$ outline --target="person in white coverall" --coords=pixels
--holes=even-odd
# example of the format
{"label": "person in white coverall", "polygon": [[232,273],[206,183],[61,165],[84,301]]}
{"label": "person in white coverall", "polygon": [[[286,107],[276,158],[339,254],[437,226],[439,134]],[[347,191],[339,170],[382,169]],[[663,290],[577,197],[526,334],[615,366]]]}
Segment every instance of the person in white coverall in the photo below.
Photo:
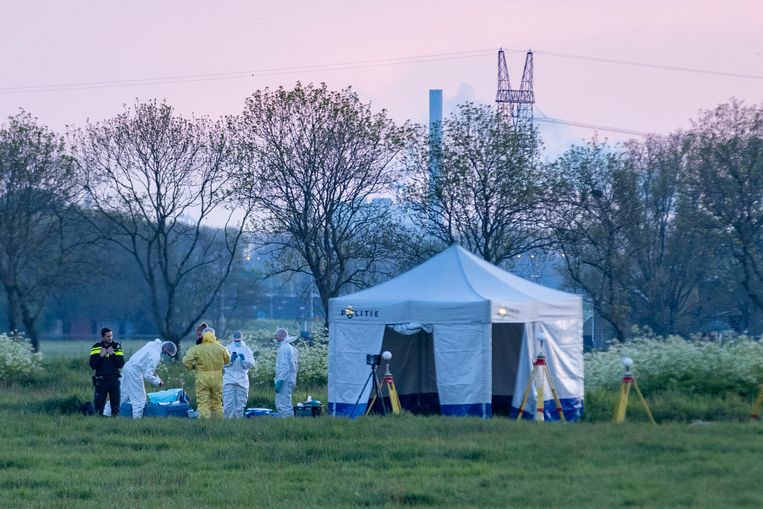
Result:
{"label": "person in white coverall", "polygon": [[173,357],[177,352],[177,346],[172,342],[162,340],[158,338],[142,347],[132,355],[123,368],[121,385],[122,401],[129,401],[132,406],[132,417],[136,419],[141,418],[146,404],[146,394],[144,379],[156,386],[162,385],[162,381],[155,373],[156,369],[160,363],[162,352]]}
{"label": "person in white coverall", "polygon": [[276,358],[275,373],[275,399],[276,409],[280,417],[294,417],[292,402],[292,393],[296,384],[298,365],[298,351],[290,344],[293,339],[288,336],[288,331],[284,328],[280,328],[276,330],[275,338],[278,343],[278,350]]}
{"label": "person in white coverall", "polygon": [[254,360],[252,351],[243,340],[241,331],[236,331],[233,335],[233,339],[227,347],[231,360],[230,364],[225,366],[223,376],[223,414],[225,418],[242,418],[248,400],[249,382],[248,371],[254,367]]}

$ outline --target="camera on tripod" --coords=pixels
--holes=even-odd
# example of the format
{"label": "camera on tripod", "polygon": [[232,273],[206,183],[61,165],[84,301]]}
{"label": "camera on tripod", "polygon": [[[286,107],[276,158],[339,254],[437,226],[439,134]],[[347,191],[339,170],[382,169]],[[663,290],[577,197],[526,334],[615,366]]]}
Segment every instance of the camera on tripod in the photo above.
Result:
{"label": "camera on tripod", "polygon": [[374,367],[379,366],[381,363],[381,355],[379,354],[367,354],[366,357],[366,361],[367,365]]}

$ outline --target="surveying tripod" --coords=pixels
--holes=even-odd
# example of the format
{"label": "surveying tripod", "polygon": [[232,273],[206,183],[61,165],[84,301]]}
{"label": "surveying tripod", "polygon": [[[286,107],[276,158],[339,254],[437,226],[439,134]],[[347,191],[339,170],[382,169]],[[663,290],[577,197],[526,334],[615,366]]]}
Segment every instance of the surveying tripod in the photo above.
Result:
{"label": "surveying tripod", "polygon": [[[393,377],[389,369],[389,361],[387,361],[385,373],[383,379],[383,383],[387,388],[390,400],[391,412],[396,415],[401,413],[401,405]],[[378,396],[386,413],[386,407],[384,407],[384,401],[381,394],[381,386],[371,400],[367,409],[366,414],[367,416]]]}
{"label": "surveying tripod", "polygon": [[630,372],[630,366],[626,364],[626,370],[620,388],[620,395],[613,417],[613,423],[620,424],[624,422],[628,403],[629,393],[632,386],[635,390],[639,399],[643,406],[651,424],[656,424],[648,405],[640,390],[634,377]]}
{"label": "surveying tripod", "polygon": [[556,405],[556,409],[562,422],[566,422],[563,411],[560,399],[552,380],[543,352],[543,341],[540,341],[540,352],[533,364],[533,369],[524,392],[523,399],[518,412],[517,420],[521,420],[531,390],[534,383],[537,391],[535,421],[545,421],[544,394],[545,381],[547,381],[550,387]]}
{"label": "surveying tripod", "polygon": [[363,415],[368,415],[373,405],[377,398],[381,401],[383,412],[386,416],[388,412],[382,396],[382,390],[381,385],[376,374],[377,364],[371,364],[370,366],[371,370],[363,386],[353,407],[352,415],[354,416],[357,406],[369,383],[373,382],[373,396],[366,409]]}

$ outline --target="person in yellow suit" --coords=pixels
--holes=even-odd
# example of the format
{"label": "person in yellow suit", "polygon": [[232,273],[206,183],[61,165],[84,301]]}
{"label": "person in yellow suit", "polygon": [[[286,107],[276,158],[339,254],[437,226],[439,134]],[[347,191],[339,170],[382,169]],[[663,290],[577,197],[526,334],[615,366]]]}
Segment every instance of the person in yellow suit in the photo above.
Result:
{"label": "person in yellow suit", "polygon": [[230,356],[226,348],[216,340],[214,328],[206,328],[203,332],[201,343],[190,348],[182,360],[183,365],[189,369],[195,371],[196,378],[195,387],[198,410],[202,418],[218,417],[222,418],[223,414],[222,399],[222,388],[223,366],[230,363]]}

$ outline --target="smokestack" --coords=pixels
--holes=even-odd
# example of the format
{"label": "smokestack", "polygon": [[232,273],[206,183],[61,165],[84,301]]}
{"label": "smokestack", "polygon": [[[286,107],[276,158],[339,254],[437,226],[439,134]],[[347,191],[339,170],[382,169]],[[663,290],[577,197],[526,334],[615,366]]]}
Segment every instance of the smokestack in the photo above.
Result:
{"label": "smokestack", "polygon": [[443,91],[440,89],[429,89],[429,96],[429,170],[430,196],[433,196],[434,188],[434,182],[440,172],[441,164],[442,136],[442,97]]}

